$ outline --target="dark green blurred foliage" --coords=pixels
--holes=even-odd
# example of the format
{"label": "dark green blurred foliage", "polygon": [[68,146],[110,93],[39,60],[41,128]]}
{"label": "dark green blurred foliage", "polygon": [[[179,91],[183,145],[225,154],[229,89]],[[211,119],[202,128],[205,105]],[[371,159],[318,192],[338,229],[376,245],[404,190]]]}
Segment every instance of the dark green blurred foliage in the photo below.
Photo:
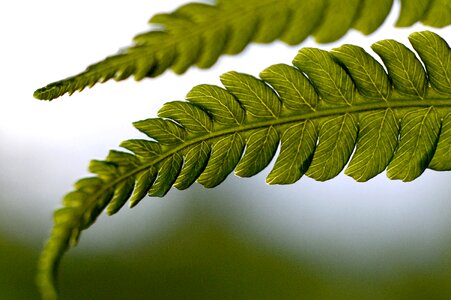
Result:
{"label": "dark green blurred foliage", "polygon": [[0,231],[0,299],[5,300],[9,299],[13,300],[20,299],[38,299],[38,293],[34,284],[35,270],[36,263],[39,253],[39,249],[32,250],[32,249],[13,240],[14,239],[6,238]]}
{"label": "dark green blurred foliage", "polygon": [[[316,266],[314,262],[297,260],[277,252],[270,246],[247,241],[216,216],[197,210],[197,213],[188,213],[185,221],[156,241],[143,241],[141,245],[132,245],[125,250],[120,250],[107,254],[91,254],[85,251],[80,251],[68,256],[62,265],[59,285],[62,299],[241,299],[451,299],[451,255],[447,255],[440,265],[430,267],[423,272],[398,274],[398,276],[374,277],[330,270]],[[2,271],[0,278],[0,299],[39,299],[34,284],[34,276],[37,252],[3,238],[0,242],[1,248],[0,266]]]}

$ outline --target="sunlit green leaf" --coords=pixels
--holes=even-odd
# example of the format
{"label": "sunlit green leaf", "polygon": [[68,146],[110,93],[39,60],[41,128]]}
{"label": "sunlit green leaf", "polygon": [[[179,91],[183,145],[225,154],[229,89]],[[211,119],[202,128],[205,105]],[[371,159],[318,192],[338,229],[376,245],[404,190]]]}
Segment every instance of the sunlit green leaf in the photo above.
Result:
{"label": "sunlit green leaf", "polygon": [[187,188],[193,184],[204,170],[208,162],[210,155],[211,148],[207,143],[203,142],[188,149],[184,155],[184,159],[185,158],[183,167],[174,185],[178,189],[182,190]]}
{"label": "sunlit green leaf", "polygon": [[307,74],[321,97],[327,102],[333,104],[345,104],[350,105],[354,102],[355,87],[350,77],[343,68],[340,67],[333,59],[332,55],[327,51],[314,48],[302,48],[293,61],[293,64]]}
{"label": "sunlit green leaf", "polygon": [[157,179],[155,181],[150,189],[149,188],[148,195],[153,196],[163,197],[170,189],[176,180],[178,176],[182,166],[183,161],[183,157],[176,153],[171,156],[164,161],[160,167]]}
{"label": "sunlit green leaf", "polygon": [[271,85],[276,90],[284,106],[290,111],[296,111],[296,112],[309,110],[314,111],[316,108],[318,100],[318,96],[315,90],[309,81],[302,72],[300,72],[294,67],[283,64],[277,64],[266,69],[260,73],[260,77]]}
{"label": "sunlit green leaf", "polygon": [[226,125],[235,124],[240,124],[243,122],[245,114],[239,103],[233,96],[223,89],[219,87],[210,85],[200,85],[195,87],[187,94],[186,99],[191,102],[200,105],[208,110],[213,117],[213,118],[217,123]]}
{"label": "sunlit green leaf", "polygon": [[323,121],[320,128],[318,142],[311,164],[306,173],[306,175],[320,181],[328,180],[338,175],[347,163],[354,148],[358,130],[357,123],[354,117],[349,114],[344,114],[344,115]]}
{"label": "sunlit green leaf", "polygon": [[278,118],[281,108],[281,104],[277,96],[272,89],[261,81],[249,75],[232,71],[224,74],[221,77],[221,82],[239,101],[244,107],[248,114],[256,118]]}
{"label": "sunlit green leaf", "polygon": [[[259,79],[242,73],[229,72],[220,77],[226,89],[210,85],[200,85],[191,90],[184,101],[170,102],[160,112],[160,118],[151,118],[133,123],[136,128],[147,135],[149,139],[127,140],[121,144],[128,152],[114,150],[109,153],[105,161],[93,160],[88,169],[97,176],[78,180],[75,185],[75,190],[64,197],[64,207],[55,213],[55,225],[40,260],[38,281],[44,295],[55,295],[54,284],[56,268],[64,252],[77,243],[81,231],[90,226],[106,207],[109,214],[115,213],[130,199],[130,205],[134,206],[147,195],[163,197],[173,186],[184,190],[196,181],[205,187],[212,188],[224,181],[235,170],[237,175],[245,177],[252,176],[263,170],[277,154],[277,159],[267,178],[268,184],[285,184],[294,183],[305,174],[319,181],[332,179],[342,171],[354,152],[345,173],[360,181],[366,181],[386,170],[389,178],[410,181],[421,175],[426,168],[444,171],[451,171],[451,94],[446,77],[450,70],[449,49],[443,39],[430,32],[414,33],[411,38],[423,61],[418,60],[413,52],[400,43],[390,40],[378,42],[372,46],[382,58],[388,73],[361,48],[348,45],[337,48],[331,52],[309,48],[300,50],[293,62],[295,66],[277,65],[267,68]],[[278,154],[279,137],[281,146]]]}
{"label": "sunlit green leaf", "polygon": [[246,150],[240,162],[236,168],[235,175],[242,177],[250,177],[258,173],[268,165],[276,152],[279,142],[279,138],[276,130],[272,127],[268,127],[261,129],[255,130],[250,136],[247,141]]}
{"label": "sunlit green leaf", "polygon": [[210,159],[203,173],[197,179],[199,183],[208,188],[211,188],[216,186],[225,180],[228,175],[234,170],[240,159],[244,148],[244,142],[242,138],[239,134],[233,134],[219,140],[213,145]]}
{"label": "sunlit green leaf", "polygon": [[436,1],[422,0],[401,0],[401,8],[399,17],[396,23],[396,26],[403,27],[412,25],[423,18],[423,17],[427,12],[431,4]]}
{"label": "sunlit green leaf", "polygon": [[400,92],[416,97],[423,98],[425,94],[427,85],[426,73],[425,72],[420,61],[416,57],[414,53],[404,45],[394,40],[383,40],[372,45],[372,49],[382,58],[388,70],[388,73],[393,82],[394,87]]}
{"label": "sunlit green leaf", "polygon": [[[39,99],[51,100],[67,93],[71,94],[111,79],[123,80],[133,75],[136,80],[141,80],[146,77],[155,77],[170,69],[179,74],[183,73],[193,65],[203,68],[210,68],[222,54],[237,54],[244,50],[250,42],[261,43],[270,43],[277,39],[292,45],[299,44],[309,36],[313,35],[318,43],[327,43],[336,41],[353,28],[367,34],[374,32],[386,19],[393,5],[393,0],[266,0],[254,1],[230,0],[222,1],[218,0],[214,3],[187,3],[171,13],[158,14],[150,19],[153,30],[137,35],[133,40],[133,44],[118,53],[90,66],[79,74],[50,84],[35,91],[34,96]],[[451,7],[448,0],[401,0],[401,12],[396,26],[409,26],[419,21],[433,27],[444,27],[451,24]]]}
{"label": "sunlit green leaf", "polygon": [[333,56],[339,60],[342,64],[346,66],[346,70],[350,73],[359,93],[365,96],[382,100],[386,100],[390,92],[391,84],[389,79],[382,66],[362,48],[354,45],[345,45],[334,49],[332,51]]}
{"label": "sunlit green leaf", "polygon": [[435,148],[440,130],[440,121],[436,111],[433,107],[429,107],[413,111],[405,115],[401,123],[400,138],[398,148],[395,153],[393,159],[388,166],[387,171],[387,176],[392,179],[400,179],[404,181],[409,181],[413,180],[422,174],[425,169],[429,164],[434,154]]}
{"label": "sunlit green leaf", "polygon": [[442,120],[442,126],[439,139],[435,153],[429,165],[429,168],[439,171],[451,170],[451,113],[447,113],[449,114]]}
{"label": "sunlit green leaf", "polygon": [[323,20],[316,29],[314,33],[315,40],[320,43],[327,43],[332,42],[338,39],[346,33],[351,27],[354,19],[358,11],[360,4],[363,1],[357,0],[329,0],[327,5],[331,8],[327,9],[323,15]]}
{"label": "sunlit green leaf", "polygon": [[149,190],[152,186],[158,174],[158,171],[153,167],[149,167],[151,168],[145,170],[141,172],[136,175],[136,181],[134,189],[133,194],[130,199],[130,207],[133,207],[137,205],[147,194]]}
{"label": "sunlit green leaf", "polygon": [[165,104],[158,112],[158,116],[162,118],[168,118],[172,119],[176,121],[180,124],[187,130],[193,132],[199,132],[203,133],[212,131],[213,125],[211,119],[206,112],[191,103],[179,101],[173,101]]}
{"label": "sunlit green leaf", "polygon": [[[424,63],[429,76],[430,83],[434,88],[440,92],[447,93],[451,93],[451,70],[449,63],[451,60],[451,51],[447,43],[439,36],[430,32],[425,31],[423,32],[417,32],[410,35],[409,39],[412,45],[419,55]],[[449,4],[449,12],[451,18],[451,4]]]}
{"label": "sunlit green leaf", "polygon": [[185,130],[174,122],[169,120],[155,118],[134,122],[134,126],[139,130],[163,145],[168,145],[175,144],[183,142],[186,136]]}
{"label": "sunlit green leaf", "polygon": [[384,111],[367,112],[360,115],[360,127],[356,146],[356,150],[344,174],[351,176],[356,180],[362,182],[370,179],[384,170],[392,158],[398,142],[399,125],[391,108]]}
{"label": "sunlit green leaf", "polygon": [[317,139],[317,130],[315,124],[309,120],[292,126],[285,130],[281,138],[281,150],[273,168],[265,181],[269,184],[290,184],[299,180],[308,168],[313,154],[315,150]]}

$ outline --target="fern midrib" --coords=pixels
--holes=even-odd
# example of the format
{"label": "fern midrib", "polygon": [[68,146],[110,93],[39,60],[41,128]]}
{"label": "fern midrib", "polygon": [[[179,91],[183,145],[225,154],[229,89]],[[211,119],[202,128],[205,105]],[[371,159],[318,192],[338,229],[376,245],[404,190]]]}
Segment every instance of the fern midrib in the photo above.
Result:
{"label": "fern midrib", "polygon": [[449,98],[427,98],[420,100],[414,100],[398,99],[387,102],[381,102],[358,104],[350,106],[343,106],[336,108],[330,108],[294,116],[283,116],[277,119],[267,120],[250,124],[244,124],[236,127],[228,128],[216,131],[200,136],[194,138],[168,151],[152,161],[148,162],[137,168],[117,178],[97,191],[97,192],[87,199],[88,204],[85,211],[91,211],[92,207],[96,205],[97,198],[118,184],[162,161],[174,154],[194,144],[230,134],[272,126],[278,126],[303,121],[335,116],[339,115],[361,113],[369,111],[383,110],[390,108],[395,109],[429,107],[447,107],[451,108],[451,102]]}

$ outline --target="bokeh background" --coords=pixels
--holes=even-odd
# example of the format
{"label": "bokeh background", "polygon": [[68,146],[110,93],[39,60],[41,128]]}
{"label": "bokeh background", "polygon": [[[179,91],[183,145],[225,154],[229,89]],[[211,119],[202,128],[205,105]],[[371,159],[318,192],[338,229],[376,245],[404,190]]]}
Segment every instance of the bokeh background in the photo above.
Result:
{"label": "bokeh background", "polygon": [[[173,190],[164,198],[146,198],[135,209],[124,208],[114,217],[101,216],[91,228],[84,232],[77,247],[68,252],[61,266],[60,281],[61,299],[447,299],[451,299],[451,173],[427,171],[413,183],[390,182],[383,173],[364,185],[342,175],[324,184],[305,178],[290,186],[266,186],[267,169],[252,179],[241,179],[232,175],[219,187],[208,190],[196,184],[185,192]],[[219,75],[230,70],[256,75],[269,65],[282,62],[290,63],[301,46],[318,46],[311,37],[300,46],[290,47],[279,42],[269,45],[251,45],[239,56],[221,58],[214,68],[206,71],[193,68],[182,77],[169,72],[156,79],[101,84],[90,90],[57,99],[50,103],[33,99],[32,94],[35,89],[48,83],[80,72],[88,65],[116,52],[119,48],[129,45],[133,36],[148,29],[146,22],[153,14],[171,10],[188,1],[165,0],[95,1],[19,0],[0,3],[0,26],[2,35],[0,85],[0,299],[38,299],[34,281],[36,260],[52,224],[51,215],[75,180],[86,175],[89,159],[103,158],[123,140],[142,136],[130,125],[133,121],[153,117],[164,102],[181,99],[194,85],[204,83],[219,84]],[[395,7],[381,29],[367,38],[353,30],[337,43],[319,46],[327,50],[345,43],[359,44],[371,52],[369,46],[377,40],[389,38],[408,44],[408,33],[427,28],[419,24],[407,29],[393,29],[400,4],[395,0]],[[442,29],[431,29],[449,40],[451,31],[449,27]]]}

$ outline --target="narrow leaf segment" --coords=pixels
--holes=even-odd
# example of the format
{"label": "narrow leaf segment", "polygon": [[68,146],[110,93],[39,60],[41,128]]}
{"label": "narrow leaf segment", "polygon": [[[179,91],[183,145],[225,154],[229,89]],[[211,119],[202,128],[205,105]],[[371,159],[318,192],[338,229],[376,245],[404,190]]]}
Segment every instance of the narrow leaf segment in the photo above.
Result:
{"label": "narrow leaf segment", "polygon": [[[44,100],[51,100],[67,93],[71,94],[87,87],[113,79],[120,81],[132,76],[138,81],[146,77],[156,77],[170,68],[177,74],[181,74],[194,65],[200,68],[210,68],[222,54],[234,55],[239,53],[250,43],[269,43],[278,39],[290,45],[297,45],[310,35],[314,36],[317,42],[324,43],[336,41],[353,28],[367,34],[374,32],[384,21],[389,13],[393,4],[393,0],[382,0],[376,1],[358,0],[219,0],[215,5],[200,3],[189,3],[171,13],[154,15],[150,20],[151,24],[157,25],[159,29],[135,36],[133,45],[118,53],[90,66],[82,73],[50,84],[35,91],[34,97]],[[401,12],[396,26],[409,26],[420,21],[429,26],[444,27],[451,24],[451,7],[448,0],[401,0]]]}
{"label": "narrow leaf segment", "polygon": [[313,48],[301,49],[293,62],[294,66],[280,64],[269,67],[260,74],[261,79],[231,71],[220,77],[225,88],[209,85],[196,86],[188,94],[185,101],[168,102],[159,112],[160,117],[134,122],[135,127],[151,139],[129,139],[120,145],[129,151],[111,151],[105,161],[93,160],[88,169],[97,176],[79,180],[75,185],[75,190],[64,197],[64,207],[55,212],[53,230],[40,259],[38,280],[44,299],[53,299],[56,294],[54,284],[57,267],[64,252],[77,242],[80,232],[90,226],[105,208],[108,214],[116,213],[130,198],[130,207],[138,204],[146,195],[163,197],[173,186],[182,190],[197,182],[208,188],[212,188],[224,181],[234,169],[237,176],[250,177],[262,171],[273,159],[280,144],[279,154],[267,178],[268,184],[292,184],[305,175],[320,181],[328,180],[336,176],[347,166],[345,173],[358,181],[366,181],[386,170],[389,178],[410,181],[420,176],[426,168],[442,171],[451,171],[451,72],[450,47],[441,37],[428,31],[411,34],[410,41],[423,62],[408,48],[393,40],[382,40],[371,47],[383,59],[388,71],[359,46],[345,45],[329,52]]}

